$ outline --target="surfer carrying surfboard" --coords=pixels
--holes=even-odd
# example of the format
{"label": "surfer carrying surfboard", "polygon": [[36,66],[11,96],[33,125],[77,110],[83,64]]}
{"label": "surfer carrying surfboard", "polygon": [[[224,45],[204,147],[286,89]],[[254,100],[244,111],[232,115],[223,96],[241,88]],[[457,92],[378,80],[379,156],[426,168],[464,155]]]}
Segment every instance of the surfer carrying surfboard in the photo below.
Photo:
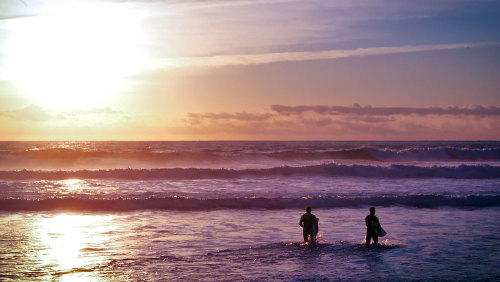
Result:
{"label": "surfer carrying surfboard", "polygon": [[366,244],[367,245],[371,244],[370,243],[372,237],[375,244],[379,243],[378,242],[378,237],[383,235],[381,234],[382,230],[379,220],[375,215],[375,207],[370,207],[370,214],[365,218],[365,222],[367,227]]}
{"label": "surfer carrying surfboard", "polygon": [[318,221],[317,217],[313,214],[311,212],[311,207],[307,207],[306,209],[306,213],[302,215],[300,219],[299,224],[303,229],[303,232],[304,242],[308,242],[309,240],[309,234],[311,237],[311,241],[315,241],[317,232],[318,232]]}

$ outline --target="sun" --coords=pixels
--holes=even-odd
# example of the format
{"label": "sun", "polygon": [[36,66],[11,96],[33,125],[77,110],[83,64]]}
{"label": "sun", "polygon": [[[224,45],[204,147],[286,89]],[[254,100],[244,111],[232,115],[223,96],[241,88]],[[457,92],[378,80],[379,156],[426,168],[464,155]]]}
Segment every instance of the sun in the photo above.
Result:
{"label": "sun", "polygon": [[145,68],[146,62],[143,44],[144,40],[144,33],[141,29],[141,16],[136,9],[114,3],[94,2],[77,4],[73,2],[69,5],[59,6],[38,16],[19,18],[8,21],[9,36],[6,40],[6,64],[7,76],[20,85],[35,103],[48,108],[68,110],[78,108],[105,106],[112,102],[118,89],[123,86],[124,78]]}

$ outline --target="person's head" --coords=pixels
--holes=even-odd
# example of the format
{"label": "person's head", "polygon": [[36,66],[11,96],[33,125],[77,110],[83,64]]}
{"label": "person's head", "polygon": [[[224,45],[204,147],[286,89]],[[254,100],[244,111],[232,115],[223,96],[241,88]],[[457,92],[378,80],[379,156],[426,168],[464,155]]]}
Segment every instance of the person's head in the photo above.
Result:
{"label": "person's head", "polygon": [[307,213],[310,213],[311,211],[311,207],[307,207],[306,210]]}
{"label": "person's head", "polygon": [[370,207],[370,208],[369,211],[370,209],[370,214],[375,214],[375,207]]}

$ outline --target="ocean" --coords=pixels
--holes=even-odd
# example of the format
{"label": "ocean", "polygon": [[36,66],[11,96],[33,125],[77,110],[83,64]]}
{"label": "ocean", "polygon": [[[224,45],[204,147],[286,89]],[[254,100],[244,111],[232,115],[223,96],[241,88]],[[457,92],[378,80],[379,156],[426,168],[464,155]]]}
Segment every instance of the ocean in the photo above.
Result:
{"label": "ocean", "polygon": [[[500,142],[460,142],[438,141],[394,142],[370,141],[335,142],[311,141],[305,142],[195,141],[189,142],[0,142],[0,280],[132,281],[171,280],[278,280],[282,281],[325,280],[500,280]],[[388,234],[379,240],[380,245],[364,246],[366,230],[364,219],[370,206],[376,207],[376,214]],[[298,223],[308,205],[319,219],[318,244],[302,245],[302,230]]]}

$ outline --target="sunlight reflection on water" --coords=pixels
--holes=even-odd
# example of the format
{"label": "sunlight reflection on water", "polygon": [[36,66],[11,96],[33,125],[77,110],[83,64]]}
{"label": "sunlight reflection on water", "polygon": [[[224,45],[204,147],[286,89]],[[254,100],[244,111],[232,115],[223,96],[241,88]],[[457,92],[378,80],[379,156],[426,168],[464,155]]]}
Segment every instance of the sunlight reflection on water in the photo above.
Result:
{"label": "sunlight reflection on water", "polygon": [[86,181],[81,179],[65,179],[67,180],[56,181],[55,183],[54,192],[57,194],[65,195],[76,194],[76,193],[81,195],[90,194],[94,193],[95,188]]}
{"label": "sunlight reflection on water", "polygon": [[45,266],[49,267],[54,271],[54,275],[58,276],[62,279],[88,278],[92,277],[92,270],[93,266],[101,264],[105,258],[99,255],[99,251],[102,247],[110,238],[104,234],[113,230],[115,226],[108,224],[111,220],[113,216],[91,215],[80,215],[68,213],[64,213],[49,217],[40,217],[38,221],[34,221],[31,230],[32,240],[29,241],[36,246],[31,247],[29,256],[34,260],[39,261]]}

